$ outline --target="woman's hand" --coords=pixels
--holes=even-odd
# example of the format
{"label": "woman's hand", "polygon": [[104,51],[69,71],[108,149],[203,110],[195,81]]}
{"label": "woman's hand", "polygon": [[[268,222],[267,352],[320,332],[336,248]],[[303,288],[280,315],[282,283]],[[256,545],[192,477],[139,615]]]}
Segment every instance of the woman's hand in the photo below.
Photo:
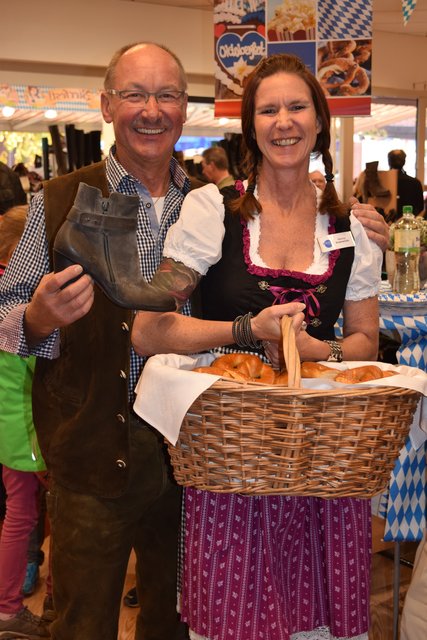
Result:
{"label": "woman's hand", "polygon": [[251,319],[251,326],[254,337],[259,340],[266,341],[272,341],[279,342],[281,339],[281,326],[280,322],[282,317],[286,315],[293,317],[293,326],[297,331],[304,320],[304,314],[302,313],[305,308],[305,304],[298,302],[293,302],[284,304],[271,306],[264,309]]}
{"label": "woman's hand", "polygon": [[256,338],[262,340],[265,353],[274,368],[279,369],[283,367],[283,354],[281,344],[282,340],[280,319],[285,315],[292,316],[292,324],[297,337],[301,332],[305,332],[306,325],[304,321],[304,314],[305,304],[295,302],[285,304],[268,307],[262,310],[257,316],[252,319],[251,324],[252,330]]}

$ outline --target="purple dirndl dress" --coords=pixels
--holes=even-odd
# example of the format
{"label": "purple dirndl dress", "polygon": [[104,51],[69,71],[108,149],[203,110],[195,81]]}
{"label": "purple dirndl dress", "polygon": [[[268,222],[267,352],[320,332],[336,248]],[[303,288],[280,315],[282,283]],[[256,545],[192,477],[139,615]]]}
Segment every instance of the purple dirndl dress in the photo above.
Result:
{"label": "purple dirndl dress", "polygon": [[[246,496],[185,489],[185,510],[184,553],[181,580],[181,616],[195,635],[212,640],[287,640],[291,638],[367,638],[369,619],[371,536],[371,501],[357,498],[324,499],[298,496]],[[224,223],[225,229],[221,260],[209,270],[202,282],[201,293],[203,318],[217,320],[230,320],[249,311],[255,313],[277,301],[304,300],[309,333],[320,339],[334,339],[333,327],[342,307],[354,254],[353,248],[330,252],[328,271],[321,276],[261,268],[252,264],[249,257],[249,232],[246,225],[226,210]],[[330,232],[348,230],[350,221],[331,219]]]}

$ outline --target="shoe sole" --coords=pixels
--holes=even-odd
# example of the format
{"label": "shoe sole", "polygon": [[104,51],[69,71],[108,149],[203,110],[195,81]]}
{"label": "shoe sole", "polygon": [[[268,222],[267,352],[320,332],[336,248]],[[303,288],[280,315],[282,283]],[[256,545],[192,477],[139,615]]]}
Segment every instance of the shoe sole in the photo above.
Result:
{"label": "shoe sole", "polygon": [[[16,640],[20,639],[25,640],[40,640],[40,636],[30,636],[26,634],[22,634],[17,632],[13,632],[7,631],[9,632],[0,632],[0,639],[3,640]],[[47,636],[45,640],[48,640]]]}
{"label": "shoe sole", "polygon": [[51,636],[39,636],[24,634],[17,632],[5,631],[7,632],[0,632],[0,639],[3,640],[49,640]]}

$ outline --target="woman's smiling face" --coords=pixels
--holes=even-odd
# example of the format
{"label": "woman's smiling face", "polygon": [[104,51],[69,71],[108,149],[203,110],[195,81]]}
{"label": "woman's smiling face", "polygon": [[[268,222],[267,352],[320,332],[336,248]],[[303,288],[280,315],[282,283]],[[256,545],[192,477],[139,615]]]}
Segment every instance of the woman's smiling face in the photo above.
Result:
{"label": "woman's smiling face", "polygon": [[315,109],[309,86],[298,76],[292,73],[280,72],[261,80],[255,95],[254,131],[257,144],[263,157],[262,163],[264,168],[267,164],[276,169],[295,169],[301,166],[307,169],[311,153],[315,145],[317,136],[321,128]]}

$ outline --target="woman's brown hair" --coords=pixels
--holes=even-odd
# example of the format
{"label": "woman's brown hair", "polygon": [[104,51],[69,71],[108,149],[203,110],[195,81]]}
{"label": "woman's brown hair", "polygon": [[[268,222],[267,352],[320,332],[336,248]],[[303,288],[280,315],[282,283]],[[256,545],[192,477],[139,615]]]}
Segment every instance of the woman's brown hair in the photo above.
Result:
{"label": "woman's brown hair", "polygon": [[326,186],[322,196],[319,208],[320,212],[338,216],[348,215],[348,207],[339,200],[333,182],[333,161],[329,150],[330,144],[330,114],[326,98],[318,81],[305,64],[296,56],[288,54],[276,54],[261,60],[249,77],[243,94],[241,111],[242,131],[242,146],[245,157],[243,166],[248,178],[248,188],[245,194],[231,204],[231,209],[238,212],[246,219],[252,217],[254,211],[261,211],[261,205],[254,195],[254,190],[259,167],[262,161],[262,155],[255,138],[253,128],[255,112],[255,98],[258,87],[264,78],[283,72],[298,75],[306,84],[310,90],[317,117],[320,123],[321,129],[317,136],[316,142],[312,152],[316,157],[321,156],[325,168]]}

